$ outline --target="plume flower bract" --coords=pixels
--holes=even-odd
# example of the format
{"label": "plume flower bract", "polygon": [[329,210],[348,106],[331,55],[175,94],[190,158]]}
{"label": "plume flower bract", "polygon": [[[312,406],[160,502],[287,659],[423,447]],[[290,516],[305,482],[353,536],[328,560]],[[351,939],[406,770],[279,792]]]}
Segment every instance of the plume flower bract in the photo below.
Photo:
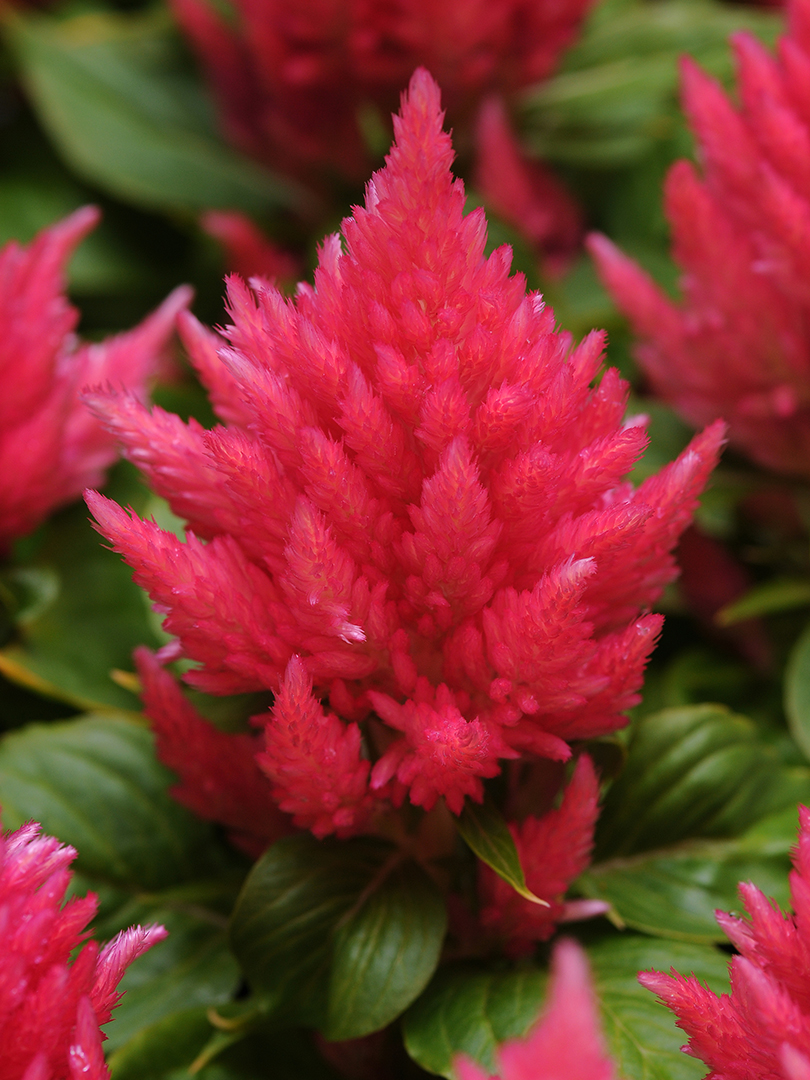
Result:
{"label": "plume flower bract", "polygon": [[167,934],[162,926],[132,927],[101,948],[84,929],[98,910],[94,894],[64,900],[71,878],[70,865],[77,852],[52,837],[41,835],[40,826],[30,822],[11,834],[0,835],[0,1079],[5,1080],[109,1080],[109,1071],[104,1061],[100,1026],[108,1022],[121,997],[116,988],[128,965]]}
{"label": "plume flower bract", "polygon": [[[292,301],[266,283],[229,279],[230,324],[220,338],[183,312],[180,333],[224,423],[210,432],[122,394],[94,393],[89,402],[159,494],[190,524],[185,542],[92,492],[87,496],[100,530],[127,559],[175,637],[161,657],[193,660],[185,680],[215,695],[270,689],[276,696],[270,713],[255,720],[264,733],[260,748],[243,735],[241,755],[254,751],[279,807],[317,835],[361,833],[375,811],[409,800],[429,811],[440,797],[458,814],[465,799],[482,800],[484,780],[522,753],[565,761],[570,742],[609,733],[624,725],[662,622],[648,607],[677,572],[670,552],[687,523],[723,442],[722,423],[698,436],[679,459],[635,489],[623,480],[647,443],[642,425],[624,421],[627,388],[613,369],[592,385],[600,370],[604,336],[593,332],[579,346],[555,329],[553,313],[510,272],[507,247],[485,256],[486,228],[482,210],[464,216],[464,186],[450,174],[452,151],[435,82],[421,69],[413,76],[386,165],[369,183],[365,202],[322,247],[314,285],[300,284]],[[205,772],[203,741],[189,740],[183,764],[175,742],[172,765],[187,785]],[[170,694],[151,712],[161,741]],[[144,663],[148,703],[159,673]],[[224,799],[225,774],[219,769],[215,798]]]}
{"label": "plume flower bract", "polygon": [[108,384],[127,389],[142,397],[149,379],[155,374],[179,309],[189,301],[189,289],[179,288],[137,328],[95,344],[79,344],[73,332],[80,316],[65,297],[65,268],[74,248],[99,219],[98,210],[87,206],[41,232],[27,248],[11,241],[0,252],[0,380],[3,390],[0,400],[0,550],[36,527],[56,507],[78,497],[88,484],[101,484],[105,470],[117,457],[114,439],[100,427],[79,398],[87,384]]}
{"label": "plume flower bract", "polygon": [[761,465],[787,474],[810,475],[810,291],[806,255],[810,238],[810,6],[806,0],[790,0],[787,31],[774,57],[748,33],[733,37],[739,71],[740,109],[734,108],[718,84],[687,58],[682,65],[684,107],[699,148],[702,178],[690,162],[680,161],[671,168],[665,187],[666,212],[672,229],[674,259],[682,270],[682,304],[674,304],[639,266],[599,235],[589,241],[602,277],[639,339],[637,356],[656,393],[673,405],[687,421],[699,427],[721,415],[730,423],[729,440]]}
{"label": "plume flower bract", "polygon": [[805,1080],[810,1074],[810,839],[810,810],[799,806],[800,831],[790,879],[792,913],[784,914],[751,883],[740,883],[739,892],[749,918],[717,912],[718,922],[738,951],[730,962],[731,994],[716,996],[694,977],[645,971],[638,979],[676,1013],[678,1025],[690,1036],[685,1052],[709,1065],[708,1080]]}

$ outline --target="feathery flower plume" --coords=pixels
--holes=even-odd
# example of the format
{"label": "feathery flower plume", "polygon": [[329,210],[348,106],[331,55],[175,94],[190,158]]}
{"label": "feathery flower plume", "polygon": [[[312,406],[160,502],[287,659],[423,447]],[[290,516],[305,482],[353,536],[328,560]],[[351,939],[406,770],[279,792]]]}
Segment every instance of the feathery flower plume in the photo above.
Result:
{"label": "feathery flower plume", "polygon": [[72,875],[68,868],[77,853],[54,838],[41,835],[39,824],[29,823],[12,833],[0,836],[0,1080],[109,1080],[109,1072],[103,1058],[100,1026],[108,1022],[121,997],[116,988],[129,964],[167,935],[163,926],[131,927],[100,949],[85,928],[98,910],[94,894],[64,900]]}
{"label": "feathery flower plume", "polygon": [[[593,388],[602,360],[603,334],[593,332],[576,348],[520,274],[510,278],[507,247],[485,258],[486,223],[481,210],[464,217],[464,186],[450,174],[452,154],[435,82],[420,69],[395,121],[396,143],[342,232],[324,241],[314,287],[303,283],[288,301],[269,283],[228,280],[231,324],[220,338],[182,312],[179,331],[225,425],[209,431],[118,393],[90,394],[90,404],[153,486],[189,524],[185,542],[92,492],[87,497],[100,531],[129,562],[175,639],[160,658],[190,658],[186,682],[215,695],[270,689],[277,695],[271,713],[254,719],[265,735],[257,760],[277,805],[315,835],[360,833],[374,811],[409,801],[429,811],[440,797],[458,814],[466,797],[481,801],[484,779],[498,774],[501,761],[526,753],[565,761],[571,740],[590,738],[623,727],[662,621],[646,610],[677,571],[671,554],[720,451],[724,425],[716,424],[697,437],[679,459],[635,489],[621,481],[646,446],[643,427],[623,421],[628,389],[613,369]],[[153,708],[160,669],[142,661],[147,700],[164,756],[181,775],[184,798],[229,805],[227,823],[240,829],[226,794],[224,755],[208,797],[199,786],[215,752],[196,739],[182,745],[183,699]],[[255,789],[255,777],[246,782],[246,735],[231,774],[233,798]]]}
{"label": "feathery flower plume", "polygon": [[677,1023],[690,1037],[683,1051],[705,1062],[711,1070],[707,1080],[806,1080],[810,1075],[810,809],[799,806],[800,830],[789,880],[793,914],[784,914],[751,883],[741,883],[738,889],[749,919],[717,911],[718,923],[740,954],[730,960],[731,994],[717,997],[694,977],[645,971],[638,979],[678,1015]]}
{"label": "feathery flower plume", "polygon": [[3,391],[0,400],[0,551],[38,525],[55,508],[79,496],[85,487],[101,483],[106,469],[116,458],[115,440],[101,428],[80,400],[80,391],[89,384],[110,384],[143,395],[147,381],[155,372],[179,310],[189,302],[189,289],[176,289],[159,308],[138,327],[98,344],[78,344],[73,331],[80,315],[65,298],[65,266],[78,243],[96,224],[100,215],[94,207],[85,207],[41,232],[26,249],[12,241],[0,251],[0,378]]}
{"label": "feathery flower plume", "polygon": [[702,180],[688,161],[675,163],[665,185],[666,212],[673,232],[673,257],[682,270],[682,304],[673,304],[642,270],[601,235],[591,238],[590,247],[605,283],[640,339],[637,356],[654,389],[690,423],[700,426],[722,415],[730,424],[729,440],[761,465],[788,474],[810,476],[810,285],[806,255],[810,238],[810,9],[807,0],[791,0],[788,6],[788,30],[774,57],[749,34],[741,33],[732,38],[738,61],[740,108],[735,109],[719,86],[687,58],[682,65],[684,106],[700,150]]}
{"label": "feathery flower plume", "polygon": [[[604,1044],[595,996],[585,955],[578,945],[570,940],[561,940],[554,949],[551,976],[545,1010],[539,1021],[526,1037],[508,1041],[499,1048],[497,1080],[615,1080],[615,1069]],[[460,1055],[454,1062],[454,1068],[460,1080],[488,1080],[487,1075],[479,1066]]]}
{"label": "feathery flower plume", "polygon": [[532,951],[536,942],[550,939],[558,923],[605,913],[607,905],[600,901],[583,900],[563,901],[569,886],[589,865],[598,810],[599,784],[591,759],[583,754],[578,761],[559,808],[548,812],[541,817],[529,816],[519,825],[509,823],[529,889],[549,905],[541,906],[526,900],[484,863],[479,863],[479,891],[482,925],[492,929],[505,940],[507,953],[514,956],[526,955]]}

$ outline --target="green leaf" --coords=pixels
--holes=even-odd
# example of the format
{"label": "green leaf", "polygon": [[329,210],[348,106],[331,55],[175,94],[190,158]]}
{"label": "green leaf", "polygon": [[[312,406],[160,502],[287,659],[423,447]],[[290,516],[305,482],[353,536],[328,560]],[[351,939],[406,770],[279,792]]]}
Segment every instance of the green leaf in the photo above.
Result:
{"label": "green leaf", "polygon": [[450,964],[441,969],[425,992],[408,1011],[403,1020],[403,1034],[407,1052],[423,1069],[452,1079],[452,1059],[461,1052],[479,1062],[490,1076],[496,1072],[495,1052],[498,1044],[506,1039],[524,1035],[538,1015],[545,995],[546,973],[531,967],[506,972],[487,971],[469,964]]}
{"label": "green leaf", "polygon": [[[81,503],[55,516],[44,528],[43,542],[33,566],[24,568],[26,574],[38,574],[49,581],[47,596],[42,592],[36,610],[28,609],[18,627],[18,640],[0,652],[0,670],[10,680],[83,709],[106,709],[139,710],[138,697],[114,681],[110,674],[117,669],[132,669],[131,651],[139,644],[160,645],[151,627],[147,596],[132,582],[132,571],[119,556],[105,548],[89,522],[87,508]],[[118,466],[106,491],[118,501],[140,510],[147,495],[130,466]]]}
{"label": "green leaf", "polygon": [[684,941],[707,943],[725,941],[725,936],[716,923],[715,910],[739,910],[738,885],[740,881],[751,881],[783,907],[789,904],[788,872],[790,867],[788,854],[797,834],[797,814],[795,804],[792,808],[765,819],[739,839],[728,841],[689,841],[666,850],[593,864],[577,881],[577,887],[589,897],[607,901],[623,924],[652,935]]}
{"label": "green leaf", "polygon": [[708,704],[667,709],[641,718],[633,730],[626,767],[606,797],[597,830],[597,857],[628,854],[651,848],[661,848],[689,836],[717,837],[739,834],[761,816],[788,803],[794,788],[774,752],[762,743],[755,725],[749,719],[733,714],[722,705]]}
{"label": "green leaf", "polygon": [[[141,1031],[118,1050],[114,1050],[108,1060],[113,1080],[156,1080],[165,1076],[171,1069],[190,1065],[212,1034],[206,1008],[197,1006],[162,1017]],[[115,1030],[117,1019],[108,1026],[111,1035]]]}
{"label": "green leaf", "polygon": [[119,198],[153,210],[196,212],[209,207],[235,207],[258,215],[280,205],[289,207],[301,199],[292,189],[264,169],[226,147],[215,135],[208,105],[195,83],[184,73],[166,13],[126,14],[98,11],[60,19],[37,14],[23,16],[5,12],[6,35],[15,55],[20,75],[39,118],[68,164],[80,175]]}
{"label": "green leaf", "polygon": [[791,734],[806,757],[810,759],[810,626],[807,626],[790,653],[785,675],[784,688],[784,707]]}
{"label": "green leaf", "polygon": [[677,121],[678,56],[687,52],[715,76],[730,78],[733,65],[727,43],[730,32],[747,27],[771,43],[779,31],[779,21],[767,12],[744,11],[704,0],[669,0],[652,5],[603,3],[595,7],[579,41],[567,52],[559,72],[531,91],[525,98],[526,138],[533,151],[546,159],[591,167],[620,166],[641,159],[657,141],[670,137]]}
{"label": "green leaf", "polygon": [[766,582],[753,588],[739,599],[720,610],[714,618],[719,626],[730,626],[747,619],[804,606],[810,604],[810,579],[780,579]]}
{"label": "green leaf", "polygon": [[685,974],[693,973],[716,993],[728,992],[727,956],[716,949],[669,941],[665,943],[636,935],[626,934],[607,939],[588,948],[596,992],[600,1000],[604,1027],[610,1053],[616,1064],[616,1075],[626,1080],[700,1080],[707,1070],[704,1064],[682,1053],[684,1033],[675,1026],[675,1015],[637,982],[637,973],[642,970],[669,971],[671,967]]}
{"label": "green leaf", "polygon": [[426,986],[436,969],[447,925],[447,916],[442,896],[433,880],[414,862],[397,865],[360,908],[341,924],[335,935],[326,1023],[324,1034],[330,1041],[357,1038],[382,1028],[403,1012]]}
{"label": "green leaf", "polygon": [[[436,891],[415,864],[402,862],[397,848],[376,840],[319,841],[305,834],[280,840],[259,860],[247,880],[232,917],[231,944],[251,984],[287,1021],[320,1027],[330,1032],[371,1031],[370,1022],[381,1026],[395,1017],[421,990],[435,967],[445,923]],[[372,1020],[361,1015],[369,1008]]]}
{"label": "green leaf", "polygon": [[538,898],[528,889],[515,842],[505,820],[493,803],[487,799],[481,805],[466,799],[462,813],[456,820],[457,830],[473,852],[507,882],[523,897],[532,902],[547,906],[546,902]]}
{"label": "green leaf", "polygon": [[94,879],[140,889],[158,889],[217,872],[222,866],[222,852],[212,828],[198,821],[167,794],[173,776],[154,758],[152,734],[143,726],[120,718],[96,715],[66,722],[31,725],[6,735],[0,743],[0,800],[5,828],[15,829],[32,818],[42,824],[44,831],[77,848],[76,869]]}

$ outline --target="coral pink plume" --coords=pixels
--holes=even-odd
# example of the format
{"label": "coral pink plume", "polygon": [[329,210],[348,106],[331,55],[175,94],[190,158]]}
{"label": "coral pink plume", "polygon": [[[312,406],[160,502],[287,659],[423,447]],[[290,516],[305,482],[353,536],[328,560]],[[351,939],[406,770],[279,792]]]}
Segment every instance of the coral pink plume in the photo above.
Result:
{"label": "coral pink plume", "polygon": [[[497,1080],[614,1080],[616,1073],[612,1062],[607,1053],[602,1035],[597,1005],[585,955],[577,944],[569,940],[561,940],[554,949],[546,1007],[537,1024],[524,1038],[508,1041],[499,1048]],[[461,1080],[487,1080],[486,1073],[468,1059],[458,1056],[454,1062],[454,1070]]]}
{"label": "coral pink plume", "polygon": [[740,894],[749,919],[718,912],[717,920],[739,952],[730,962],[731,994],[717,997],[693,977],[644,971],[638,979],[676,1013],[678,1025],[690,1036],[684,1051],[708,1064],[712,1080],[805,1080],[810,1074],[810,810],[800,805],[799,841],[793,857],[794,868],[789,877],[793,914],[784,914],[751,883],[740,884]]}
{"label": "coral pink plume", "polygon": [[85,928],[97,911],[97,900],[92,894],[64,901],[72,876],[68,868],[77,853],[54,838],[40,835],[40,826],[29,822],[16,832],[0,837],[0,1080],[110,1080],[103,1056],[100,1026],[108,1022],[121,996],[116,987],[129,964],[166,936],[163,926],[132,927],[100,950]]}
{"label": "coral pink plume", "polygon": [[[124,555],[176,639],[169,654],[195,662],[183,679],[198,689],[220,694],[267,690],[277,695],[259,760],[274,798],[299,826],[346,836],[405,798],[427,810],[442,798],[454,813],[483,796],[485,780],[522,752],[565,761],[570,743],[623,727],[662,621],[647,610],[677,571],[672,554],[723,445],[723,424],[710,426],[670,465],[635,489],[625,480],[647,443],[642,425],[624,420],[628,388],[612,370],[593,388],[602,364],[603,334],[593,333],[577,346],[555,328],[554,315],[510,268],[508,248],[485,256],[486,224],[482,210],[464,216],[465,188],[450,172],[453,148],[443,128],[439,89],[426,71],[416,71],[395,122],[396,143],[342,233],[323,242],[314,286],[302,283],[290,300],[269,282],[228,280],[231,324],[218,336],[183,313],[180,330],[224,423],[210,432],[119,393],[96,392],[88,397],[94,412],[188,527],[185,542],[92,492],[87,497],[101,533]],[[162,757],[180,774],[185,802],[238,828],[226,793],[227,771],[210,762],[213,797],[204,788],[206,751],[184,768],[180,730],[195,723],[152,666],[145,681]]]}
{"label": "coral pink plume", "polygon": [[570,883],[589,866],[598,809],[599,783],[590,758],[583,754],[578,761],[559,808],[548,812],[540,818],[529,816],[520,825],[510,824],[529,889],[549,906],[543,906],[526,901],[485,864],[479,863],[479,894],[481,901],[481,923],[505,939],[508,953],[517,956],[531,952],[536,942],[549,939],[560,921],[565,921],[569,915],[578,918],[604,913],[606,905],[600,902],[576,901],[566,904],[563,899]]}
{"label": "coral pink plume", "polygon": [[126,388],[142,397],[158,368],[178,311],[187,304],[191,293],[185,288],[177,289],[154,314],[133,330],[96,344],[77,344],[73,332],[79,316],[65,296],[65,267],[76,245],[98,221],[98,210],[87,206],[40,233],[26,249],[12,241],[0,251],[0,376],[3,392],[0,398],[0,550],[35,527],[55,508],[77,497],[85,487],[102,483],[105,469],[116,459],[115,439],[101,429],[79,399],[82,388],[98,382]]}
{"label": "coral pink plume", "polygon": [[309,829],[318,837],[333,833],[348,835],[362,830],[373,804],[368,787],[369,762],[360,756],[361,734],[357,724],[344,724],[335,714],[325,713],[320,703],[312,694],[312,683],[300,658],[294,656],[288,664],[285,676],[272,709],[272,718],[265,726],[265,751],[256,759],[272,782],[272,793],[280,808],[293,816],[294,824]]}
{"label": "coral pink plume", "polygon": [[258,854],[286,831],[286,819],[280,814],[256,761],[256,754],[261,744],[256,735],[224,733],[204,719],[183,696],[175,680],[163,669],[153,653],[141,646],[134,653],[141,684],[144,706],[151,720],[156,739],[156,751],[161,761],[178,774],[181,782],[172,789],[173,797],[203,818],[227,825],[236,844],[252,854]]}
{"label": "coral pink plume", "polygon": [[730,424],[730,441],[759,464],[787,474],[810,476],[810,283],[805,256],[810,240],[810,40],[797,29],[806,17],[804,0],[788,3],[789,29],[774,57],[749,34],[734,35],[741,106],[735,110],[719,85],[687,58],[682,65],[684,107],[699,146],[702,177],[688,161],[674,164],[666,181],[665,204],[672,231],[674,260],[682,270],[682,303],[674,304],[640,267],[602,236],[591,237],[589,245],[606,286],[629,319],[638,339],[637,357],[653,388],[691,424],[701,426],[722,415]]}

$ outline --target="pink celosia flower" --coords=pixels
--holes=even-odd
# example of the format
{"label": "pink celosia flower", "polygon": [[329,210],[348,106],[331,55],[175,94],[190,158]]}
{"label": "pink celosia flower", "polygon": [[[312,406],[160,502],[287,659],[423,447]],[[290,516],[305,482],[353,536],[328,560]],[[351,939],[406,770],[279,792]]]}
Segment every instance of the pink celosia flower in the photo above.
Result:
{"label": "pink celosia flower", "polygon": [[77,497],[87,485],[101,483],[105,470],[117,457],[114,440],[103,430],[78,397],[88,383],[125,387],[140,395],[155,372],[179,310],[188,303],[189,289],[177,289],[154,314],[133,330],[97,344],[79,344],[72,332],[80,315],[65,298],[64,268],[77,244],[98,220],[98,210],[87,206],[40,233],[27,249],[12,241],[0,251],[0,423],[0,552],[14,539],[32,530],[56,507]]}
{"label": "pink celosia flower", "polygon": [[101,948],[88,938],[87,924],[98,910],[95,895],[64,900],[72,875],[68,868],[77,854],[74,849],[40,833],[40,826],[30,822],[15,832],[0,837],[0,1080],[108,1080],[109,1072],[103,1058],[100,1026],[108,1022],[122,995],[116,989],[128,965],[167,934],[163,926],[132,927]]}
{"label": "pink celosia flower", "polygon": [[249,853],[257,857],[270,842],[288,831],[287,819],[277,808],[266,780],[257,763],[256,756],[262,747],[260,737],[246,734],[226,734],[203,719],[183,696],[174,678],[161,667],[153,653],[142,647],[135,650],[135,660],[142,685],[145,710],[152,719],[156,735],[156,752],[161,761],[180,775],[182,781],[170,791],[177,801],[201,817],[226,825],[234,842]]}
{"label": "pink celosia flower", "polygon": [[710,1067],[709,1080],[806,1080],[810,1075],[810,810],[799,806],[800,832],[789,881],[793,914],[785,915],[751,883],[740,883],[739,891],[749,919],[717,912],[718,922],[740,954],[730,961],[731,994],[716,996],[693,977],[645,971],[638,979],[678,1015],[677,1023],[690,1037],[685,1052],[704,1061]]}
{"label": "pink celosia flower", "polygon": [[734,37],[739,67],[740,110],[735,109],[717,84],[686,59],[683,64],[684,105],[700,149],[703,179],[684,160],[673,166],[666,183],[666,208],[674,239],[674,259],[682,269],[683,304],[674,305],[637,265],[602,237],[593,237],[591,247],[604,281],[640,339],[637,356],[654,389],[692,424],[701,425],[721,415],[730,422],[730,441],[762,465],[790,474],[810,475],[810,286],[806,256],[810,237],[810,9],[807,0],[792,0],[788,10],[789,28],[775,59],[748,33]]}
{"label": "pink celosia flower", "polygon": [[[525,752],[564,761],[569,742],[617,730],[633,702],[662,619],[643,613],[676,572],[671,550],[687,523],[723,441],[722,424],[706,430],[674,463],[636,489],[622,481],[647,442],[642,426],[623,423],[627,388],[612,369],[592,388],[602,360],[603,334],[592,333],[576,348],[520,276],[510,277],[508,248],[484,258],[485,220],[480,210],[463,217],[464,188],[449,172],[452,155],[435,82],[420,70],[395,122],[397,142],[342,234],[325,240],[314,287],[302,284],[291,302],[270,285],[228,282],[232,325],[222,340],[184,313],[180,332],[225,424],[210,432],[124,395],[94,394],[91,404],[158,492],[190,523],[186,542],[91,492],[87,498],[100,530],[129,561],[177,640],[161,654],[196,661],[185,681],[218,695],[269,688],[278,695],[272,713],[256,720],[266,731],[260,762],[280,806],[316,833],[361,831],[373,806],[399,805],[405,797],[429,810],[441,796],[458,813],[465,796],[481,800],[483,779],[497,774],[501,760]],[[189,744],[183,782],[200,772]]]}
{"label": "pink celosia flower", "polygon": [[419,64],[429,68],[441,86],[454,124],[473,117],[482,96],[490,91],[510,94],[549,75],[563,49],[571,42],[592,0],[454,0],[438,4],[422,0],[366,0],[301,0],[293,6],[283,0],[235,0],[236,24],[227,23],[208,0],[172,0],[173,10],[207,70],[217,96],[226,133],[240,148],[286,172],[300,173],[315,166],[363,180],[370,165],[359,122],[360,111],[371,103],[385,115],[395,108],[399,93]]}
{"label": "pink celosia flower", "polygon": [[589,866],[598,809],[599,784],[591,760],[583,754],[578,761],[571,780],[564,793],[560,807],[540,817],[529,816],[520,825],[510,824],[528,886],[536,896],[546,901],[549,906],[539,906],[520,897],[515,890],[483,863],[479,863],[479,894],[481,901],[481,922],[504,938],[508,954],[517,956],[531,952],[536,942],[549,939],[559,922],[605,913],[607,905],[599,901],[577,900],[565,903],[563,898],[571,882]]}
{"label": "pink celosia flower", "polygon": [[[505,1042],[498,1050],[498,1080],[614,1080],[615,1070],[604,1044],[597,1006],[585,955],[574,941],[563,940],[556,945],[552,960],[552,970],[545,1010],[538,1023],[526,1037]],[[487,1080],[487,1074],[469,1059],[459,1056],[454,1060],[454,1068],[460,1080]]]}

